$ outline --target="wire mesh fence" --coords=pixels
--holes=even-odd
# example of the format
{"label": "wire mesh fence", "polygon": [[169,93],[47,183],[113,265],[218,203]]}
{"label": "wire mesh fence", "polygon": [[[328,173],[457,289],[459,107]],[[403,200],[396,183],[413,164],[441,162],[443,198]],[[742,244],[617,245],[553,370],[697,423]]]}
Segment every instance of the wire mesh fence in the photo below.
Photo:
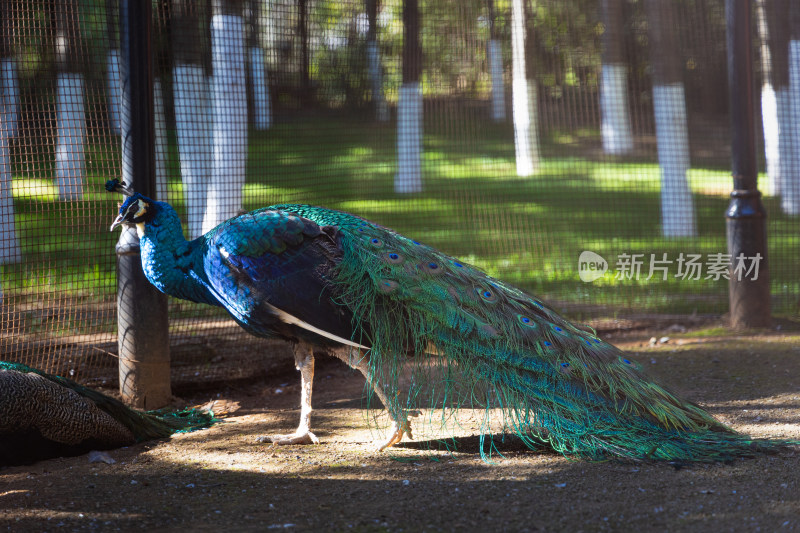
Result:
{"label": "wire mesh fence", "polygon": [[[585,319],[630,313],[725,314],[729,275],[758,275],[756,257],[739,264],[726,255],[725,212],[732,187],[724,8],[722,0],[660,2],[629,0],[321,1],[163,0],[153,3],[152,48],[157,196],[176,207],[192,239],[238,212],[283,202],[316,204],[352,212],[416,238],[548,300],[574,318]],[[0,253],[2,294],[0,356],[99,385],[116,380],[115,234],[107,232],[118,202],[102,190],[105,179],[126,176],[121,147],[125,116],[120,109],[120,32],[117,2],[96,0],[16,1],[1,4]],[[796,316],[800,302],[800,135],[792,118],[800,107],[798,7],[775,0],[754,3],[759,120],[760,185],[768,214],[769,264],[773,313]],[[173,299],[169,302],[173,382],[194,383],[267,373],[259,354],[282,346],[247,336],[220,310]]]}

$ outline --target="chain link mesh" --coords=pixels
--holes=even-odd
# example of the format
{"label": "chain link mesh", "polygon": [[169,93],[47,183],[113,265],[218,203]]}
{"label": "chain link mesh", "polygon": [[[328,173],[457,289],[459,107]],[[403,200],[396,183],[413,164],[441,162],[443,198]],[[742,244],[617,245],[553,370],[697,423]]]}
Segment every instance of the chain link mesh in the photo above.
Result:
{"label": "chain link mesh", "polygon": [[[728,309],[726,269],[714,277],[715,254],[726,254],[724,215],[731,187],[724,6],[720,0],[662,3],[659,17],[647,1],[417,1],[225,0],[209,2],[165,0],[154,3],[153,46],[155,148],[158,196],[172,203],[182,216],[188,236],[195,237],[234,213],[281,202],[311,203],[353,212],[413,236],[555,303],[571,317],[586,319],[629,313],[724,314]],[[52,3],[16,0],[0,6],[0,90],[0,266],[2,290],[0,356],[97,385],[114,383],[116,374],[115,235],[107,231],[118,201],[103,191],[104,180],[122,176],[119,33],[116,2],[64,0]],[[759,181],[768,213],[769,262],[774,313],[796,316],[800,302],[800,177],[794,115],[800,107],[800,41],[767,0],[756,3],[760,49],[755,54],[764,128],[759,134],[762,174]],[[172,299],[170,303],[173,382],[191,384],[261,375],[269,370],[259,354],[286,347],[247,336],[222,311]],[[609,270],[593,282],[582,280],[603,267]],[[415,5],[420,17],[403,17]],[[421,53],[407,50],[415,38]]]}

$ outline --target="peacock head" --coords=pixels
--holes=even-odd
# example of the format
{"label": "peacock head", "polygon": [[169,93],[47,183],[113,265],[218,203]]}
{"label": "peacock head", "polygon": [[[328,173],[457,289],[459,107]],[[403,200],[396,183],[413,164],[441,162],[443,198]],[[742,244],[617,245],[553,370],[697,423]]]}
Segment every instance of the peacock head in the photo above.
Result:
{"label": "peacock head", "polygon": [[146,197],[138,193],[134,193],[125,200],[120,206],[118,215],[111,225],[110,231],[112,231],[118,226],[124,223],[133,225],[146,222],[153,216],[155,208],[153,201]]}

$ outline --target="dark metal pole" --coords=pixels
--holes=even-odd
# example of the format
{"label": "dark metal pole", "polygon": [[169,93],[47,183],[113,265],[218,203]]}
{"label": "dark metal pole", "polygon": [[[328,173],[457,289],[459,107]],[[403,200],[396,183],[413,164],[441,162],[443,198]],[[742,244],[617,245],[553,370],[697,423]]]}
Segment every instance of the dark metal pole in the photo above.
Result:
{"label": "dark metal pole", "polygon": [[[138,236],[135,229],[125,228],[117,245],[119,378],[121,395],[128,404],[148,410],[163,407],[171,400],[167,303],[165,295],[159,292],[147,281],[142,270]],[[152,5],[150,1],[132,0],[120,0],[119,19],[120,23],[121,75],[122,94],[121,115],[123,178],[136,191],[153,199],[156,191],[155,176],[152,49],[151,43]]]}
{"label": "dark metal pole", "polygon": [[727,46],[731,125],[732,168],[734,187],[726,217],[728,251],[731,257],[729,293],[731,324],[733,328],[768,327],[771,323],[771,314],[768,264],[767,259],[766,214],[757,185],[753,64],[752,56],[751,27],[752,0],[726,0]]}

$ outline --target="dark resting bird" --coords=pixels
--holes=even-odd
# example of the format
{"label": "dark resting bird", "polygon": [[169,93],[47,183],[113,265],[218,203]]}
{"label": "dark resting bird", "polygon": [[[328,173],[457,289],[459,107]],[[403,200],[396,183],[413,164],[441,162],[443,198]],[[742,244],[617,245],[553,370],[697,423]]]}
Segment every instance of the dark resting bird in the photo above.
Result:
{"label": "dark resting bird", "polygon": [[[319,442],[310,429],[314,349],[323,349],[361,371],[387,410],[394,426],[380,449],[399,443],[405,434],[411,435],[408,417],[419,409],[439,409],[448,414],[468,402],[486,407],[486,413],[501,408],[504,424],[532,448],[544,444],[567,456],[597,460],[613,458],[711,462],[772,451],[787,443],[775,440],[755,439],[726,427],[694,403],[683,400],[649,378],[625,353],[558,315],[541,300],[430,247],[354,215],[309,205],[276,205],[231,218],[195,240],[185,241],[178,215],[170,205],[133,193],[113,179],[106,188],[129,194],[112,225],[131,224],[138,230],[143,270],[152,284],[170,296],[224,307],[243,328],[255,336],[284,338],[295,343],[295,358],[302,384],[300,425],[294,434],[259,437],[261,442],[288,444]],[[407,365],[415,369],[406,391],[401,390],[400,375]]]}
{"label": "dark resting bird", "polygon": [[20,465],[55,457],[80,455],[93,450],[106,450],[210,426],[214,421],[213,414],[193,409],[170,413],[137,411],[129,408],[119,401],[68,379],[43,372],[22,364],[0,361],[0,466]]}

